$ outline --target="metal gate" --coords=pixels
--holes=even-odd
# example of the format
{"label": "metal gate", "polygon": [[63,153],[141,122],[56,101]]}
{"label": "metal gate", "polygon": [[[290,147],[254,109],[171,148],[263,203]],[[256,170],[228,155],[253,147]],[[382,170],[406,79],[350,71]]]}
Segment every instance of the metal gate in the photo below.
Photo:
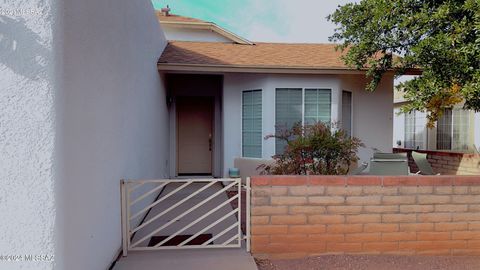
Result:
{"label": "metal gate", "polygon": [[201,248],[241,248],[243,239],[248,252],[250,248],[250,202],[250,179],[243,185],[241,179],[172,179],[150,180],[121,180],[121,189],[123,256],[127,255],[128,251]]}

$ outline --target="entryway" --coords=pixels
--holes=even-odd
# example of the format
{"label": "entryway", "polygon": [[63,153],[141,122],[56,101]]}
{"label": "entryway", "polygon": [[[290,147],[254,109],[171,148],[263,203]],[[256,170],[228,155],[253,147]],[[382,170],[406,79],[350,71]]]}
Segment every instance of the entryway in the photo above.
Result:
{"label": "entryway", "polygon": [[[170,179],[148,180],[127,180],[121,182],[123,247],[123,254],[128,256],[119,258],[113,269],[118,270],[147,270],[160,269],[177,270],[181,269],[214,270],[226,269],[241,270],[256,270],[257,268],[252,256],[247,251],[249,247],[249,207],[242,210],[242,201],[246,200],[249,206],[249,192],[243,192],[248,195],[242,199],[242,190],[250,190],[248,181],[244,186],[239,179]],[[247,226],[244,234],[241,228],[242,211],[247,211]]]}
{"label": "entryway", "polygon": [[223,76],[206,74],[175,74],[166,74],[167,101],[169,109],[170,126],[169,131],[170,140],[169,177],[196,177],[200,176],[223,177],[222,156],[223,158],[222,139],[222,106]]}
{"label": "entryway", "polygon": [[208,175],[212,175],[213,141],[213,117],[214,107],[213,98],[209,97],[178,97],[176,101],[177,117],[177,176]]}

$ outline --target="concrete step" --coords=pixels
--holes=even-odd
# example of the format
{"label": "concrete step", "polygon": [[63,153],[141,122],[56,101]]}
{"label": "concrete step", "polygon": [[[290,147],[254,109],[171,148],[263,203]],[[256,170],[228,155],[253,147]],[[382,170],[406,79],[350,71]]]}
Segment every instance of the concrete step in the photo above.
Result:
{"label": "concrete step", "polygon": [[230,248],[226,249],[202,249],[180,250],[147,251],[139,252],[130,252],[127,257],[122,257],[115,265],[114,270],[188,270],[192,269],[197,270],[258,270],[253,257],[242,248]]}

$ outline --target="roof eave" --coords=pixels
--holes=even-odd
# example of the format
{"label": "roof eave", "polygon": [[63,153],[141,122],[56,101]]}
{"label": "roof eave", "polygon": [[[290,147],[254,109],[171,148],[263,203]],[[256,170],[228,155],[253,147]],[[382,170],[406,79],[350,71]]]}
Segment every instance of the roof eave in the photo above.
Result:
{"label": "roof eave", "polygon": [[231,32],[213,23],[207,22],[186,22],[164,21],[160,21],[161,24],[178,27],[183,28],[188,28],[205,29],[213,31],[239,44],[248,45],[253,45],[254,43]]}
{"label": "roof eave", "polygon": [[[206,72],[215,72],[238,73],[273,73],[296,74],[365,74],[366,70],[360,70],[337,67],[312,67],[290,66],[262,66],[240,65],[222,65],[200,64],[190,64],[168,63],[163,63],[159,62],[157,65],[159,71],[183,71]],[[392,75],[393,71],[391,71]]]}

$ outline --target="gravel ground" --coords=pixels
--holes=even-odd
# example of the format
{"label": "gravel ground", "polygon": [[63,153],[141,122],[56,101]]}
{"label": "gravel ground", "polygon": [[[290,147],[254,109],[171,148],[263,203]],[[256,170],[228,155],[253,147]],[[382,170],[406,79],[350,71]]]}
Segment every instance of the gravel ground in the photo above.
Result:
{"label": "gravel ground", "polygon": [[480,270],[480,257],[458,257],[436,256],[390,256],[360,255],[356,256],[350,255],[325,255],[327,256],[312,257],[304,259],[286,260],[256,260],[259,270],[338,270],[427,270]]}

